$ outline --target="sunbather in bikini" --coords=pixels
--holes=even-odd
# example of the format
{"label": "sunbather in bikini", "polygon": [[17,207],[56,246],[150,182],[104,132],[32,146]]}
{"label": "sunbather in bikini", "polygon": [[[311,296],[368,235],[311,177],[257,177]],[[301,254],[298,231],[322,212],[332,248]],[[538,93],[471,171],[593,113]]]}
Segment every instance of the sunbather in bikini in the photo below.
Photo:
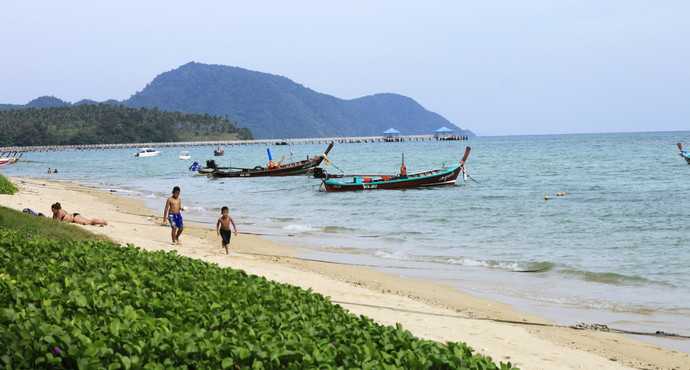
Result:
{"label": "sunbather in bikini", "polygon": [[57,202],[51,206],[51,208],[53,215],[53,219],[64,222],[73,223],[84,225],[104,226],[107,225],[107,221],[98,218],[90,219],[86,218],[82,216],[78,213],[74,213],[70,214],[63,210],[60,203]]}

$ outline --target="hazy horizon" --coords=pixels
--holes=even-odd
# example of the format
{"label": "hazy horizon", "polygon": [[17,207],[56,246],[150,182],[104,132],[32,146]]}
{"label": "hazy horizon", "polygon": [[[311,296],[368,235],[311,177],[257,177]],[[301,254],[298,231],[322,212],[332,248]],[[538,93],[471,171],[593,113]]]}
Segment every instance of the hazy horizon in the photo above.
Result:
{"label": "hazy horizon", "polygon": [[675,0],[660,6],[644,1],[586,1],[552,2],[537,0],[518,3],[484,2],[480,4],[432,1],[423,4],[397,1],[330,3],[298,1],[287,4],[261,1],[250,4],[216,4],[206,1],[190,4],[173,1],[94,3],[81,0],[64,3],[29,1],[4,4],[0,16],[0,38],[7,52],[0,62],[0,103],[23,104],[41,95],[52,95],[67,101],[125,99],[140,90],[157,75],[191,61],[235,66],[283,76],[314,90],[346,99],[383,92],[404,94],[457,125],[485,136],[498,135],[657,131],[689,130],[690,54],[686,39],[690,34],[690,5]]}

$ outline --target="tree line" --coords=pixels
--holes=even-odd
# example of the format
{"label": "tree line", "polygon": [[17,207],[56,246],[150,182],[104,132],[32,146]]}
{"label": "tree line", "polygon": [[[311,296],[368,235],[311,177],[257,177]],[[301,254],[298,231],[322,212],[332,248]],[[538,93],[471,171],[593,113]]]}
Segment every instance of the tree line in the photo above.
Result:
{"label": "tree line", "polygon": [[157,109],[139,108],[131,108],[107,104],[95,104],[64,107],[19,109],[0,111],[0,146],[68,145],[83,144],[107,144],[124,143],[248,139],[253,138],[248,128],[239,128],[227,118],[208,115],[161,111]]}

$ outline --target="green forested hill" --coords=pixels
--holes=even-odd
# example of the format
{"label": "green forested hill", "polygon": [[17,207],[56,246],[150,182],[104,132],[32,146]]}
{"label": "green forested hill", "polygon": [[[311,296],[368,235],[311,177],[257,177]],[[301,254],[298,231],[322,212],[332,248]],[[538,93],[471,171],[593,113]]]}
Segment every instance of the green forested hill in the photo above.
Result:
{"label": "green forested hill", "polygon": [[[157,107],[162,110],[212,114],[231,117],[249,129],[258,138],[347,136],[379,135],[388,128],[395,127],[404,134],[430,134],[441,126],[454,127],[452,123],[440,115],[427,110],[413,99],[397,94],[378,94],[347,100],[318,92],[303,86],[285,77],[228,66],[197,63],[192,62],[158,76],[142,90],[122,103],[135,107]],[[471,132],[458,129],[457,134],[472,135]]]}
{"label": "green forested hill", "polygon": [[[400,130],[403,135],[431,134],[437,129],[444,126],[454,128],[456,134],[474,136],[471,131],[462,129],[437,113],[428,110],[411,98],[393,93],[380,93],[353,99],[343,99],[315,91],[285,77],[236,67],[191,62],[157,76],[141,90],[122,102],[108,100],[100,104],[121,105],[136,108],[157,108],[164,111],[195,113],[226,117],[249,129],[256,138],[326,137],[335,136],[375,136],[392,127]],[[73,106],[96,103],[92,100],[85,99],[73,104],[52,96],[41,96],[24,105],[0,104],[0,110]]]}
{"label": "green forested hill", "polygon": [[231,122],[224,118],[198,114],[191,114],[159,111],[158,109],[134,108],[104,104],[91,105],[90,104],[48,108],[29,108],[0,111],[0,146],[54,145],[75,144],[157,142],[197,140],[245,139],[251,138],[251,132],[245,128],[239,129]]}

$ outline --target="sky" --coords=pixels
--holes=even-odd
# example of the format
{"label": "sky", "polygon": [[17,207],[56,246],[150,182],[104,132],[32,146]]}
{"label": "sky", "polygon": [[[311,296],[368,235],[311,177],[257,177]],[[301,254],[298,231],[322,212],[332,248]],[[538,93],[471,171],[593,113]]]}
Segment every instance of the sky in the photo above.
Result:
{"label": "sky", "polygon": [[54,95],[66,101],[124,99],[140,90],[157,75],[191,61],[229,65],[282,75],[313,89],[347,99],[382,92],[405,94],[459,126],[483,135],[690,130],[690,1],[597,0],[447,1],[366,0],[332,1],[178,1],[174,0],[62,1],[3,0],[0,4],[0,103],[23,104],[40,95]]}

